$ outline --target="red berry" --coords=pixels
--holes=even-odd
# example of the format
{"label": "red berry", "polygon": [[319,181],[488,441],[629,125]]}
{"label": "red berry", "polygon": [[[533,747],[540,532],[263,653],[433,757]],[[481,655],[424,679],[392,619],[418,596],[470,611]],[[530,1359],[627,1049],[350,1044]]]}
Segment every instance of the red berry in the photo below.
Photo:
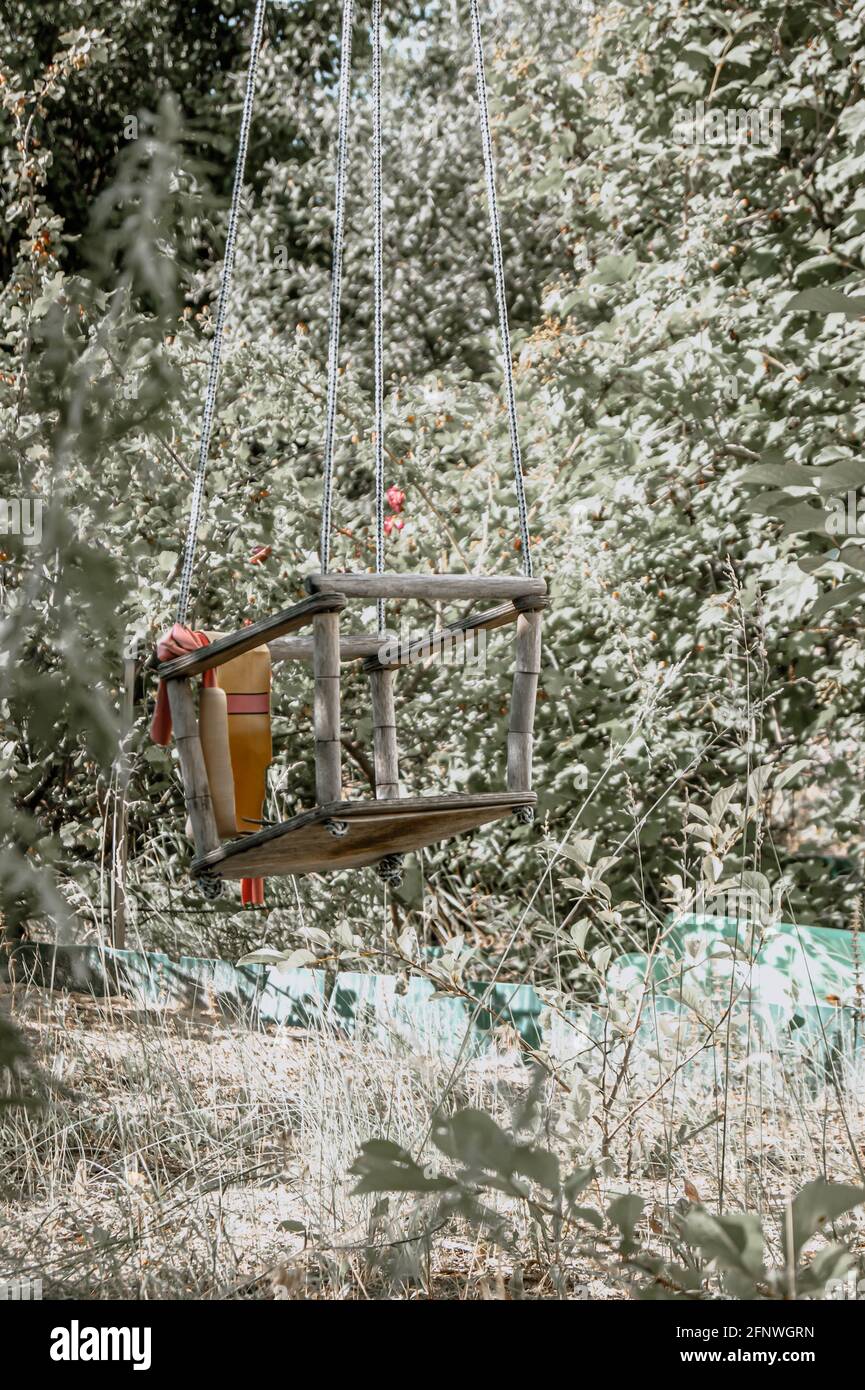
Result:
{"label": "red berry", "polygon": [[386,496],[387,502],[394,512],[399,512],[404,504],[406,495],[398,486],[394,485],[387,489]]}

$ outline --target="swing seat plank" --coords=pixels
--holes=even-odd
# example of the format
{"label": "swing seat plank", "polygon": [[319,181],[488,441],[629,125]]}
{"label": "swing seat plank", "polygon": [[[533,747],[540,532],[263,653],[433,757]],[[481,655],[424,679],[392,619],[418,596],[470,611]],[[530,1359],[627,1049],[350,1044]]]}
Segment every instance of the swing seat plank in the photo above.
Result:
{"label": "swing seat plank", "polygon": [[[507,817],[520,808],[536,806],[537,796],[531,792],[500,792],[427,796],[384,801],[337,801],[302,813],[286,821],[231,842],[191,863],[193,877],[212,869],[226,879],[276,875],[292,875],[360,868],[374,864],[387,855],[409,852]],[[337,837],[327,829],[328,822],[342,822],[348,829]]]}
{"label": "swing seat plank", "polygon": [[262,644],[295,631],[311,622],[319,614],[341,611],[347,601],[341,594],[323,593],[308,598],[272,616],[264,618],[191,653],[159,665],[157,673],[161,680],[172,680],[194,676],[224,664]]}
{"label": "swing seat plank", "polygon": [[483,575],[427,573],[420,574],[392,573],[377,574],[332,572],[307,575],[306,588],[310,593],[337,592],[353,598],[418,598],[433,602],[454,600],[513,599],[530,595],[543,596],[548,592],[546,579],[511,575]]}

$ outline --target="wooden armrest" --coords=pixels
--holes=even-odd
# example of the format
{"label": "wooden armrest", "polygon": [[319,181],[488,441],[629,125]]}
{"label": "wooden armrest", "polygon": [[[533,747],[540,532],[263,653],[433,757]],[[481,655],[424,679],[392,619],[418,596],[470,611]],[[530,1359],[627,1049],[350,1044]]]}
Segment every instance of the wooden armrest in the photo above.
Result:
{"label": "wooden armrest", "polygon": [[157,668],[159,677],[164,681],[195,676],[206,670],[220,666],[262,644],[296,630],[307,624],[318,614],[340,611],[346,604],[345,596],[337,593],[320,593],[312,596],[270,617],[262,619],[191,653],[161,664]]}
{"label": "wooden armrest", "polygon": [[[289,636],[275,639],[269,642],[272,664],[290,660],[312,662],[314,649],[313,638],[302,636]],[[375,656],[382,645],[388,638],[374,634],[349,634],[340,638],[340,660],[345,663]]]}
{"label": "wooden armrest", "polygon": [[305,582],[308,593],[338,592],[350,597],[381,598],[420,598],[432,601],[498,599],[512,599],[522,596],[544,596],[547,591],[546,579],[515,576],[424,574],[320,573],[309,575]]}
{"label": "wooden armrest", "polygon": [[387,660],[372,656],[363,662],[363,671],[370,673],[385,670],[393,670],[430,656],[437,655],[443,644],[454,638],[463,637],[475,631],[495,629],[515,621],[523,612],[540,611],[550,606],[550,599],[542,595],[524,595],[510,602],[454,622],[417,638],[402,642],[383,638],[380,645],[388,652]]}

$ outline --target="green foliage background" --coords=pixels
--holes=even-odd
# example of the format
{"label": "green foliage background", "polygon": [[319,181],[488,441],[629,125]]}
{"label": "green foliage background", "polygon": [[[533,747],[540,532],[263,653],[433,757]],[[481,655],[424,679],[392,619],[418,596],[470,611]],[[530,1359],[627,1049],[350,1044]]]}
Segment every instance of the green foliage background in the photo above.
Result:
{"label": "green foliage background", "polygon": [[[587,5],[514,3],[487,16],[487,58],[536,568],[552,577],[554,598],[537,724],[537,783],[548,832],[597,836],[624,926],[633,898],[663,910],[665,878],[700,883],[704,857],[683,834],[688,809],[763,766],[799,769],[770,806],[771,867],[788,871],[801,920],[845,921],[860,880],[863,546],[826,528],[826,502],[865,481],[862,341],[865,135],[863,4],[768,0],[759,7],[678,0]],[[1,4],[4,220],[0,224],[0,465],[4,495],[41,497],[47,506],[40,548],[4,538],[3,873],[6,920],[68,920],[79,934],[99,918],[113,809],[122,654],[134,640],[144,654],[170,619],[198,430],[252,10],[249,4],[60,3],[39,7]],[[389,5],[385,64],[389,481],[406,490],[405,529],[390,539],[393,567],[515,569],[520,563],[497,350],[465,5]],[[339,7],[312,1],[269,8],[195,604],[195,623],[226,629],[295,599],[317,544]],[[335,564],[371,565],[370,300],[366,15],[357,28]],[[409,788],[495,786],[503,778],[509,650],[499,637],[485,673],[419,669],[402,678],[404,775]],[[219,948],[237,924],[232,904],[209,909],[205,926],[184,877],[181,798],[172,759],[145,738],[152,677],[140,672],[131,752],[131,870],[142,940],[191,917]],[[434,936],[466,925],[496,933],[530,897],[542,873],[538,833],[500,827],[437,852],[407,876],[398,911],[416,911],[423,889]],[[300,671],[286,668],[280,682],[273,816],[312,801],[312,772],[301,754],[311,695]],[[720,112],[757,106],[777,114],[778,140],[681,144],[681,114],[700,102]],[[367,875],[301,885],[301,907],[366,921],[381,891]],[[355,791],[363,792],[371,728],[361,678],[348,681],[345,722]],[[573,891],[553,874],[532,910],[546,921],[570,909]],[[292,929],[295,888],[273,885],[276,935]],[[728,872],[767,856],[753,829],[731,853]],[[849,859],[834,879],[813,847]],[[248,563],[260,544],[273,547],[266,565]]]}

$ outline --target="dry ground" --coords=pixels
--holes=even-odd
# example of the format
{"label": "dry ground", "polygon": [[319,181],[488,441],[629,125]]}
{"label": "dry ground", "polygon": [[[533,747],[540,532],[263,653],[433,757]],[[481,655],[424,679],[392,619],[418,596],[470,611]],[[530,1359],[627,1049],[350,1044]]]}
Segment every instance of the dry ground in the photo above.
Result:
{"label": "dry ground", "polygon": [[[467,1230],[443,1229],[420,1254],[402,1240],[409,1199],[393,1199],[388,1220],[372,1213],[371,1199],[353,1197],[347,1171],[363,1141],[384,1135],[427,1158],[426,1132],[435,1107],[482,1106],[506,1124],[513,1104],[526,1094],[530,1073],[516,1052],[498,1051],[458,1069],[427,1057],[389,1055],[371,1044],[293,1030],[252,1034],[216,1017],[137,1009],[128,1003],[30,990],[0,999],[24,1024],[51,1092],[48,1106],[13,1113],[0,1130],[0,1277],[28,1273],[42,1278],[46,1295],[91,1298],[401,1298],[629,1297],[628,1281],[608,1260],[576,1259],[562,1276],[516,1212],[519,1254],[507,1254]],[[724,1086],[714,1058],[696,1075],[665,1073],[658,1053],[632,1056],[626,1081],[600,1115],[597,1090],[588,1078],[569,1095],[551,1085],[542,1138],[572,1167],[599,1158],[602,1125],[616,1129],[604,1175],[594,1184],[592,1199],[599,1206],[626,1189],[646,1196],[652,1230],[685,1198],[715,1203],[721,1163],[725,1173],[727,1210],[758,1209],[774,1227],[791,1193],[810,1177],[857,1180],[852,1147],[865,1154],[865,1105],[858,1077],[845,1075],[843,1096],[831,1084],[815,1087],[775,1056],[733,1060]],[[719,1120],[726,1103],[726,1142]]]}

